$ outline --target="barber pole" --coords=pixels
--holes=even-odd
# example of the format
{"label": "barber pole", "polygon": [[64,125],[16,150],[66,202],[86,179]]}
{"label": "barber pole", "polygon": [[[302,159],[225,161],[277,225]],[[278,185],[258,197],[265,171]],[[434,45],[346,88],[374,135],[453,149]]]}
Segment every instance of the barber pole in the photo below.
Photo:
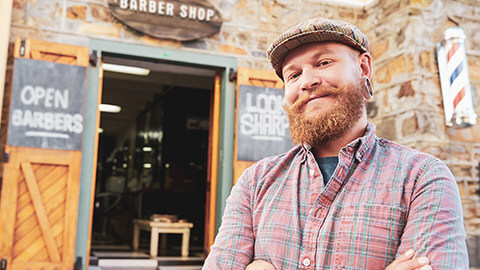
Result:
{"label": "barber pole", "polygon": [[450,127],[462,128],[471,126],[475,124],[477,116],[474,111],[472,99],[466,59],[465,40],[466,37],[462,29],[458,27],[451,27],[446,30],[442,41],[437,44],[437,57],[439,69],[442,91],[445,115],[446,125]]}

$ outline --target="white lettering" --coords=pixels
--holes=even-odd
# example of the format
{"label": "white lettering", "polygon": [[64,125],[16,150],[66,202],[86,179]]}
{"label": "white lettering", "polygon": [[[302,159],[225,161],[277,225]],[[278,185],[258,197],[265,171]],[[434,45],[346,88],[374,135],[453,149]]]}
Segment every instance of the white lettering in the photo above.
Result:
{"label": "white lettering", "polygon": [[189,9],[189,19],[193,19],[192,20],[196,19],[196,7],[190,6]]}
{"label": "white lettering", "polygon": [[34,88],[32,86],[26,85],[22,90],[20,94],[20,98],[23,104],[30,105],[35,102],[34,92]]}
{"label": "white lettering", "polygon": [[128,0],[121,0],[120,3],[120,8],[123,9],[127,9],[128,7]]}
{"label": "white lettering", "polygon": [[156,11],[156,2],[154,1],[149,1],[149,13],[155,13]]}
{"label": "white lettering", "polygon": [[208,9],[207,12],[206,21],[210,21],[212,17],[213,17],[215,13],[213,9]]}
{"label": "white lettering", "polygon": [[52,103],[51,102],[53,99],[53,94],[55,90],[52,88],[48,88],[46,92],[45,103],[45,107],[52,107]]}
{"label": "white lettering", "polygon": [[147,1],[145,0],[138,0],[140,1],[139,4],[139,11],[143,12],[147,12]]}
{"label": "white lettering", "polygon": [[135,0],[130,0],[130,10],[135,10],[136,12],[137,8],[137,1]]}
{"label": "white lettering", "polygon": [[21,126],[22,124],[22,111],[18,109],[15,109],[12,113],[12,124],[15,126]]}
{"label": "white lettering", "polygon": [[158,14],[164,15],[165,14],[164,10],[165,12],[165,2],[159,2],[158,5]]}
{"label": "white lettering", "polygon": [[169,16],[174,16],[174,5],[171,3],[167,3],[167,10],[166,14]]}
{"label": "white lettering", "polygon": [[64,90],[63,96],[59,89],[55,93],[55,108],[59,108],[60,105],[63,109],[67,109],[68,107],[68,90]]}
{"label": "white lettering", "polygon": [[74,126],[73,129],[74,132],[80,134],[83,130],[83,116],[79,114],[75,114],[73,117]]}
{"label": "white lettering", "polygon": [[12,124],[16,126],[32,128],[36,128],[44,130],[49,131],[71,132],[80,134],[83,130],[83,116],[80,114],[76,114],[74,115],[66,113],[40,112],[33,112],[30,110],[25,110],[15,109],[12,113]]}
{"label": "white lettering", "polygon": [[45,92],[46,92],[44,88],[38,86],[36,87],[35,88],[35,100],[34,105],[38,105],[39,98],[40,99],[41,99],[45,97]]}
{"label": "white lettering", "polygon": [[198,13],[198,20],[203,21],[205,18],[205,9],[203,8],[199,8]]}
{"label": "white lettering", "polygon": [[188,7],[185,5],[181,5],[180,10],[180,17],[182,18],[186,18],[188,14],[187,11]]}

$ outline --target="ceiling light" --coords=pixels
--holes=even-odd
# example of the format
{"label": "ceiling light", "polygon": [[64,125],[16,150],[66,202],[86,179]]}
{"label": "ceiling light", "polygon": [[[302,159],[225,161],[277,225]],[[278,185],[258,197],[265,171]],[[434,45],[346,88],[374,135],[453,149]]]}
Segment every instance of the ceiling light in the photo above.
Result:
{"label": "ceiling light", "polygon": [[102,66],[105,71],[117,72],[121,73],[125,73],[129,74],[146,76],[149,75],[150,71],[149,69],[142,68],[130,66],[121,65],[104,63],[103,62]]}
{"label": "ceiling light", "polygon": [[103,133],[104,132],[103,128],[98,128],[97,131],[99,133]]}
{"label": "ceiling light", "polygon": [[144,163],[143,166],[143,167],[149,169],[147,168],[152,168],[152,164],[148,163]]}
{"label": "ceiling light", "polygon": [[146,152],[151,152],[153,150],[152,147],[143,147],[143,151]]}
{"label": "ceiling light", "polygon": [[99,109],[101,112],[118,113],[121,111],[121,107],[117,105],[105,104],[99,104]]}

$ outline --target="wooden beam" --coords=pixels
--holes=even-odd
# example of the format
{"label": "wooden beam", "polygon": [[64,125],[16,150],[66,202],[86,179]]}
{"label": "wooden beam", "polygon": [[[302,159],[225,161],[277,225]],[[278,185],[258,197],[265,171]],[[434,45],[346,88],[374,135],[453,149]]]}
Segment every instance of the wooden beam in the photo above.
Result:
{"label": "wooden beam", "polygon": [[33,170],[29,162],[21,162],[21,168],[24,174],[26,183],[30,193],[32,201],[38,220],[47,249],[50,259],[54,262],[60,262],[61,258],[54,238],[52,233],[52,229],[45,209],[43,204],[42,199]]}

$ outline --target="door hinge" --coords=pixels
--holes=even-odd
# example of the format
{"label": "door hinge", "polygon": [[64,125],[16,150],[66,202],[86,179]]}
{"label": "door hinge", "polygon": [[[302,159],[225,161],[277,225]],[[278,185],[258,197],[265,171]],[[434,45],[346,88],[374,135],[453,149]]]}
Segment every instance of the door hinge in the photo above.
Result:
{"label": "door hinge", "polygon": [[229,71],[229,82],[234,82],[236,80],[237,76],[237,72],[232,68],[230,68]]}
{"label": "door hinge", "polygon": [[19,52],[22,57],[25,55],[25,48],[26,38],[24,37],[22,37],[21,40],[20,48],[20,52]]}
{"label": "door hinge", "polygon": [[97,51],[95,50],[93,50],[91,54],[89,56],[89,61],[92,66],[95,67],[97,66]]}
{"label": "door hinge", "polygon": [[7,163],[9,162],[9,153],[4,153],[4,162]]}
{"label": "door hinge", "polygon": [[74,270],[81,270],[82,268],[82,257],[79,256],[77,257],[76,258],[74,266]]}
{"label": "door hinge", "polygon": [[0,269],[2,270],[6,270],[7,268],[7,260],[4,258],[1,259]]}

